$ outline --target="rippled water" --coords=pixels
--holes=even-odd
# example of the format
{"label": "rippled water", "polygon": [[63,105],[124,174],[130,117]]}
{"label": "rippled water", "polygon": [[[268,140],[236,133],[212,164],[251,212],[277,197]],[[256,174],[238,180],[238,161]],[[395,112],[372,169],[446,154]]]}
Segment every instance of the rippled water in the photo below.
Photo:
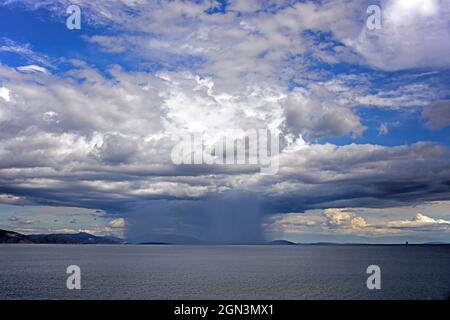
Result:
{"label": "rippled water", "polygon": [[[78,245],[0,245],[0,299],[7,299],[381,299],[447,299],[450,295],[450,246],[231,246],[148,246],[122,245],[118,246]],[[82,290],[67,290],[66,285],[66,267],[74,264],[80,266],[82,274]],[[382,273],[381,281],[382,289],[369,291],[366,286],[366,267],[373,264],[379,265]]]}

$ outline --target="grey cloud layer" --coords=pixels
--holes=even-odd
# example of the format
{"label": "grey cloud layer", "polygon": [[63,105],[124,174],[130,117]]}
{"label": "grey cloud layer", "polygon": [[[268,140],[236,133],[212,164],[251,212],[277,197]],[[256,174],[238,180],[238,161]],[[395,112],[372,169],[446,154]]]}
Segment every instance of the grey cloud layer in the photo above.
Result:
{"label": "grey cloud layer", "polygon": [[[0,143],[2,188],[4,193],[27,198],[32,202],[92,206],[96,203],[102,206],[148,199],[193,199],[228,190],[240,190],[267,194],[278,210],[288,210],[326,205],[363,202],[370,205],[384,198],[385,205],[430,199],[442,199],[448,196],[449,171],[446,159],[449,150],[437,144],[422,142],[410,146],[388,147],[369,145],[354,145],[342,146],[310,144],[296,138],[289,144],[290,133],[282,134],[285,149],[280,158],[281,167],[279,176],[261,178],[257,170],[249,168],[228,168],[201,166],[176,167],[171,164],[170,151],[175,142],[171,136],[183,130],[210,133],[213,139],[216,133],[239,131],[259,126],[272,128],[283,133],[286,127],[302,128],[312,135],[341,134],[362,130],[358,119],[339,106],[325,106],[323,115],[316,112],[314,122],[307,118],[314,108],[320,107],[319,99],[312,100],[294,91],[288,94],[276,89],[264,90],[252,85],[233,95],[216,90],[213,83],[191,75],[130,73],[113,68],[114,80],[106,80],[93,69],[84,66],[73,70],[63,78],[46,74],[24,74],[13,69],[2,66],[3,85],[10,90],[10,100],[0,99],[2,127],[2,138]],[[304,121],[293,126],[286,122],[286,112],[299,112],[298,118],[291,116],[295,121]]]}

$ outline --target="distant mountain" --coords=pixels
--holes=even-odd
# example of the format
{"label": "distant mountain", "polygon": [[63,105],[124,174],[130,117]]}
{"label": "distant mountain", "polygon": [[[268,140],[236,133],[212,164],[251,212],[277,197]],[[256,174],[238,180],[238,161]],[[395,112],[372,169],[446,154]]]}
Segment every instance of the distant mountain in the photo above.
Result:
{"label": "distant mountain", "polygon": [[97,236],[82,232],[74,234],[52,234],[32,235],[28,236],[32,241],[33,243],[64,244],[115,244],[120,243],[109,238]]}
{"label": "distant mountain", "polygon": [[271,245],[298,245],[295,243],[290,241],[284,240],[276,240],[269,242],[266,244]]}
{"label": "distant mountain", "polygon": [[19,233],[14,232],[0,229],[0,243],[32,243],[32,241],[26,236]]}
{"label": "distant mountain", "polygon": [[424,243],[426,245],[449,245],[450,243],[446,242],[443,242],[438,241],[434,242],[430,242]]}
{"label": "distant mountain", "polygon": [[105,239],[108,239],[114,241],[115,243],[122,244],[126,244],[127,242],[123,239],[118,237],[112,236],[104,236]]}
{"label": "distant mountain", "polygon": [[18,233],[4,230],[0,230],[0,243],[24,243],[47,244],[118,244],[123,242],[108,237],[104,237],[92,235],[84,232],[73,234],[43,234],[25,235]]}
{"label": "distant mountain", "polygon": [[171,245],[171,243],[161,242],[141,242],[143,243],[139,243],[139,245]]}
{"label": "distant mountain", "polygon": [[347,243],[330,242],[314,242],[312,243],[296,243],[299,245],[313,245],[322,246],[320,245],[329,246],[334,246],[351,245],[359,245],[359,243],[351,243],[345,244]]}

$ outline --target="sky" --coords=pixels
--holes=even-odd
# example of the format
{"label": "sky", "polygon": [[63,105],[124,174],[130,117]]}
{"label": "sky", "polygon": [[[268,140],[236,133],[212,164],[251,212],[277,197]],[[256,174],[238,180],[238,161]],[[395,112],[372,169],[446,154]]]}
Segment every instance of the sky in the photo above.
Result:
{"label": "sky", "polygon": [[[333,0],[311,1],[277,0],[218,1],[94,0],[0,0],[0,228],[24,233],[79,232],[119,236],[132,242],[195,238],[208,243],[255,243],[281,238],[298,242],[358,242],[381,243],[450,241],[450,6],[447,0]],[[181,133],[202,134],[205,145],[213,145],[221,135],[245,140],[245,132],[266,128],[279,137],[279,153],[270,155],[280,163],[276,174],[266,175],[255,165],[176,164],[171,156]],[[368,6],[377,5],[380,10],[380,28],[370,28]],[[75,4],[80,10],[80,28],[68,28],[74,12],[66,9]]]}

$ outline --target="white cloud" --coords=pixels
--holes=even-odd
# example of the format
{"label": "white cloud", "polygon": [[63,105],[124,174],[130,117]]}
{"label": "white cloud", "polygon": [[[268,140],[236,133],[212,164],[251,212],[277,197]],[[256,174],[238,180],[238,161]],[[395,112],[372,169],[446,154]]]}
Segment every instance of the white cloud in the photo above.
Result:
{"label": "white cloud", "polygon": [[361,135],[365,129],[358,116],[353,113],[350,109],[340,105],[333,101],[334,95],[324,88],[316,86],[314,91],[310,92],[302,89],[296,89],[288,95],[283,104],[284,106],[287,129],[295,134],[307,134],[313,138],[321,137],[327,135],[341,136],[351,134],[355,136]]}
{"label": "white cloud", "polygon": [[48,73],[48,71],[46,68],[36,65],[26,65],[28,66],[23,66],[17,67],[17,71],[18,70],[22,72],[27,72],[32,73],[37,72],[44,73]]}
{"label": "white cloud", "polygon": [[340,104],[354,107],[360,105],[394,109],[405,108],[424,107],[428,105],[430,101],[435,100],[439,95],[439,88],[430,84],[418,81],[411,81],[416,79],[398,80],[394,87],[390,86],[386,89],[378,83],[374,82],[370,75],[362,74],[352,75],[338,76],[328,81],[320,82],[319,85],[327,90],[334,96],[336,101]]}
{"label": "white cloud", "polygon": [[347,208],[329,208],[322,211],[320,210],[311,210],[304,213],[297,213],[281,214],[271,217],[264,227],[270,232],[274,232],[291,234],[312,233],[326,233],[333,232],[353,234],[355,233],[360,234],[373,234],[373,227],[363,217],[356,215],[353,209]]}
{"label": "white cloud", "polygon": [[346,209],[333,208],[329,208],[324,210],[324,214],[326,218],[327,223],[331,226],[336,226],[345,225],[349,223],[354,217],[354,213],[349,211]]}
{"label": "white cloud", "polygon": [[124,228],[125,226],[125,219],[123,218],[117,218],[108,222],[108,226],[112,228]]}
{"label": "white cloud", "polygon": [[[355,53],[359,54],[371,66],[388,70],[395,70],[425,67],[445,67],[450,65],[448,22],[450,10],[445,0],[382,0],[382,30],[368,30],[365,21],[368,2],[364,0],[348,1],[299,2],[291,1],[249,1],[245,5],[232,0],[225,14],[211,16],[205,13],[207,9],[216,6],[216,2],[202,1],[196,2],[174,1],[93,1],[79,0],[85,19],[90,23],[107,25],[122,31],[116,36],[93,35],[89,40],[112,52],[130,51],[134,54],[170,66],[174,57],[198,56],[206,60],[206,64],[201,66],[202,74],[214,75],[222,85],[233,86],[234,81],[245,78],[249,81],[256,79],[270,78],[274,81],[279,78],[286,79],[294,74],[289,58],[313,50],[316,56],[330,63],[360,60]],[[311,45],[308,41],[300,36],[304,30],[316,30],[327,33],[331,32],[336,39],[344,43],[347,47],[340,45],[332,47],[333,54]],[[61,16],[65,11],[60,9],[68,4],[67,0],[45,1],[38,5],[31,1],[23,1],[33,8],[45,7]],[[2,49],[24,53],[31,48],[21,47],[10,41],[4,44]],[[138,15],[126,12],[140,12]]]}
{"label": "white cloud", "polygon": [[387,223],[387,226],[393,228],[413,228],[430,227],[446,225],[444,226],[450,226],[450,222],[449,220],[441,219],[435,219],[431,217],[424,215],[420,213],[417,213],[415,217],[413,219],[409,220],[404,220],[392,221]]}
{"label": "white cloud", "polygon": [[[441,188],[449,178],[445,163],[439,160],[449,152],[446,148],[437,144],[420,142],[409,146],[386,147],[370,144],[338,146],[331,144],[306,143],[298,134],[304,130],[312,136],[319,137],[325,134],[341,135],[361,132],[362,128],[359,118],[347,107],[331,102],[335,94],[316,85],[310,92],[300,91],[286,92],[277,85],[260,82],[254,84],[242,83],[238,91],[216,86],[215,78],[203,78],[188,72],[167,72],[163,73],[127,72],[117,67],[111,69],[111,79],[106,79],[97,71],[79,61],[69,72],[56,75],[28,74],[1,65],[2,82],[15,93],[4,116],[9,126],[0,126],[0,183],[29,193],[22,196],[30,201],[41,201],[51,193],[56,205],[81,205],[76,203],[84,199],[86,207],[102,200],[108,207],[114,202],[125,202],[160,198],[195,199],[227,190],[259,192],[278,205],[297,203],[299,193],[310,199],[309,207],[319,206],[338,207],[359,201],[373,203],[384,197],[395,202],[407,196],[424,199],[434,196],[445,197],[445,192],[434,194],[431,188]],[[280,174],[262,179],[252,168],[226,168],[202,166],[180,168],[173,166],[170,160],[170,151],[175,142],[170,138],[181,131],[205,132],[212,141],[217,134],[231,133],[239,135],[248,128],[267,128],[280,131],[286,151],[280,154]],[[423,186],[416,190],[392,195],[391,187],[395,181],[401,190],[405,181]],[[292,118],[286,118],[286,109]]]}
{"label": "white cloud", "polygon": [[22,199],[21,197],[9,194],[1,193],[0,194],[0,203],[15,204],[20,204],[20,202]]}
{"label": "white cloud", "polygon": [[389,9],[388,13],[393,21],[397,24],[410,24],[412,20],[423,17],[427,17],[431,18],[435,17],[438,13],[440,8],[440,0],[394,0],[389,3]]}
{"label": "white cloud", "polygon": [[382,4],[382,30],[373,30],[363,27],[358,38],[345,39],[345,43],[355,48],[361,55],[365,57],[370,65],[387,70],[396,70],[427,67],[442,68],[450,65],[450,57],[448,53],[450,49],[450,34],[448,30],[448,20],[450,16],[450,8],[446,0],[384,0]]}
{"label": "white cloud", "polygon": [[[435,218],[419,213],[412,219],[398,220],[392,220],[392,215],[380,215],[381,212],[390,212],[402,210],[408,212],[414,208],[407,206],[406,207],[388,208],[383,209],[367,208],[330,208],[323,210],[309,210],[304,213],[293,213],[276,215],[270,218],[265,225],[266,230],[272,233],[296,235],[316,233],[321,234],[337,233],[344,234],[355,234],[365,236],[376,236],[393,235],[410,234],[416,231],[429,232],[431,233],[437,231],[446,232],[450,231],[450,221],[445,219]],[[424,206],[428,208],[441,207],[443,203],[429,203]],[[444,205],[444,210],[448,210],[450,207],[448,202]]]}
{"label": "white cloud", "polygon": [[351,225],[352,229],[361,229],[366,228],[369,226],[365,219],[362,217],[355,217],[351,219]]}
{"label": "white cloud", "polygon": [[53,67],[52,59],[48,56],[44,54],[36,52],[33,50],[30,44],[24,44],[18,43],[8,38],[2,37],[0,44],[0,52],[8,52],[16,54],[27,60],[29,62],[38,63],[36,64],[44,65],[48,67]]}
{"label": "white cloud", "polygon": [[275,215],[271,217],[267,221],[264,226],[267,231],[275,232],[292,233],[299,233],[304,232],[311,228],[316,228],[321,226],[324,224],[323,217],[318,215],[299,214],[293,213],[285,214]]}
{"label": "white cloud", "polygon": [[10,97],[10,89],[9,89],[5,87],[1,87],[0,90],[0,98],[1,98],[6,101],[9,102],[11,98]]}

